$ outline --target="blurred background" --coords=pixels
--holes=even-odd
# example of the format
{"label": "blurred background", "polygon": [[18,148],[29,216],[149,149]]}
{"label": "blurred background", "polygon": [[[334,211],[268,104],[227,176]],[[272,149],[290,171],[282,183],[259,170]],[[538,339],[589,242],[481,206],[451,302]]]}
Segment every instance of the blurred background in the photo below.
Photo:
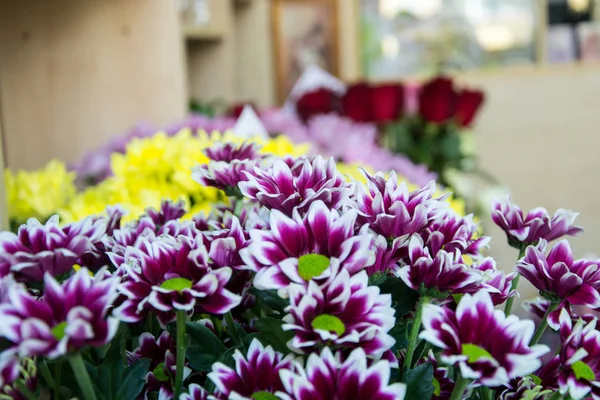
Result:
{"label": "blurred background", "polygon": [[[600,253],[599,160],[600,34],[600,6],[593,0],[43,0],[11,1],[0,1],[0,128],[5,166],[15,169],[38,169],[54,157],[70,163],[141,121],[162,126],[187,116],[192,99],[195,104],[228,104],[248,101],[259,107],[281,105],[305,67],[316,64],[347,83],[421,79],[443,71],[452,75],[459,83],[483,90],[487,100],[475,126],[474,144],[481,167],[491,173],[523,208],[545,207],[552,211],[560,207],[577,210],[588,234],[571,240],[577,254]],[[484,219],[484,225],[493,236],[492,253],[504,269],[512,269],[517,253],[507,247],[503,234]]]}

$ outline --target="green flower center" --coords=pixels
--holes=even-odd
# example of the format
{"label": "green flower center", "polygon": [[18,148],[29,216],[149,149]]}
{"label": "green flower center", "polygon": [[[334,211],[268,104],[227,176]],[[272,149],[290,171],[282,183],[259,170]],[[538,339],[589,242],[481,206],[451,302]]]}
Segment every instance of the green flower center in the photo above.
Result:
{"label": "green flower center", "polygon": [[577,380],[584,379],[590,381],[595,381],[596,379],[595,374],[591,368],[584,362],[580,360],[572,364],[571,368],[574,372]]}
{"label": "green flower center", "polygon": [[165,368],[164,370],[165,365],[164,362],[157,365],[152,372],[156,378],[158,380],[161,382],[165,382],[169,380],[169,378],[165,373]]}
{"label": "green flower center", "polygon": [[298,273],[305,281],[309,281],[313,278],[320,275],[329,267],[330,263],[329,258],[320,254],[307,254],[300,257],[298,261]]}
{"label": "green flower center", "polygon": [[278,400],[278,398],[273,394],[265,391],[262,391],[252,394],[251,398],[255,400]]}
{"label": "green flower center", "polygon": [[477,345],[473,344],[462,344],[462,354],[468,356],[468,363],[474,363],[484,358],[494,359],[492,355],[486,350]]}
{"label": "green flower center", "polygon": [[67,326],[67,322],[63,321],[52,328],[51,332],[55,339],[60,341],[65,335],[65,331]]}
{"label": "green flower center", "polygon": [[180,292],[184,290],[184,289],[188,289],[192,287],[192,282],[189,280],[185,278],[177,277],[179,278],[174,278],[167,280],[166,281],[162,283],[160,287],[169,290],[174,290]]}
{"label": "green flower center", "polygon": [[327,314],[323,314],[316,317],[312,322],[312,327],[315,329],[323,330],[331,332],[335,332],[338,336],[342,336],[346,330],[343,322],[337,317],[332,315]]}

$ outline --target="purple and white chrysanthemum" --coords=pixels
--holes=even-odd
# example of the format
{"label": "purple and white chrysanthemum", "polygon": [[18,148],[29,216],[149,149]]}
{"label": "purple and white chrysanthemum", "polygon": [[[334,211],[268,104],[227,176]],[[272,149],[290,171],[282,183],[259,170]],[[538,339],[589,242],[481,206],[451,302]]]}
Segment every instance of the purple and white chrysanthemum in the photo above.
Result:
{"label": "purple and white chrysanthemum", "polygon": [[257,273],[253,284],[260,289],[279,289],[287,287],[292,282],[306,286],[311,279],[324,280],[336,274],[332,265],[345,269],[352,275],[371,265],[376,257],[371,249],[373,237],[365,231],[355,233],[356,212],[350,209],[341,215],[336,210],[331,210],[321,201],[316,201],[310,205],[307,213],[302,216],[295,210],[291,218],[276,210],[271,211],[269,230],[250,230],[251,243],[247,248],[241,251],[241,255],[247,266]]}
{"label": "purple and white chrysanthemum", "polygon": [[158,228],[164,225],[170,221],[175,221],[181,218],[186,214],[186,210],[183,201],[176,202],[168,200],[163,200],[158,210],[151,207],[145,210],[146,214],[153,222]]}
{"label": "purple and white chrysanthemum", "polygon": [[3,351],[0,355],[0,399],[5,400],[29,400],[29,398],[22,394],[20,390],[15,384],[18,380],[22,382],[28,390],[35,393],[38,383],[38,374],[35,359],[31,358],[18,359],[16,352],[16,348],[12,348]]}
{"label": "purple and white chrysanthemum", "polygon": [[367,355],[361,347],[352,351],[345,361],[341,362],[339,353],[335,356],[327,346],[319,354],[311,353],[304,368],[299,362],[295,362],[296,370],[282,370],[281,377],[286,391],[278,393],[279,397],[286,400],[328,400],[332,399],[341,400],[367,399],[376,400],[404,400],[406,392],[406,386],[401,383],[390,384],[390,365],[385,359],[372,363],[368,360]]}
{"label": "purple and white chrysanthemum", "polygon": [[509,384],[507,389],[502,392],[499,400],[520,400],[524,399],[539,400],[550,400],[550,396],[558,391],[558,381],[560,362],[560,356],[552,356],[540,369],[529,375],[515,379]]}
{"label": "purple and white chrysanthemum", "polygon": [[[585,307],[573,307],[564,301],[557,307],[558,312],[554,312],[549,315],[548,322],[552,329],[558,330],[560,326],[559,318],[562,308],[566,310],[573,320],[583,319],[586,322],[590,322],[597,317],[590,310]],[[548,309],[551,305],[551,301],[542,297],[535,297],[535,298],[528,300],[522,302],[522,306],[531,316],[532,314],[534,320],[541,321],[544,317]]]}
{"label": "purple and white chrysanthemum", "polygon": [[583,228],[573,225],[575,220],[579,214],[569,210],[559,209],[552,217],[545,208],[536,208],[530,211],[525,215],[519,207],[511,202],[510,198],[495,201],[493,205],[492,218],[496,224],[506,233],[509,243],[513,246],[519,248],[524,245],[535,244],[541,239],[548,241],[552,241],[567,235],[575,236],[583,232]]}
{"label": "purple and white chrysanthemum", "polygon": [[[537,246],[528,246],[525,257],[518,262],[516,269],[522,276],[528,280],[539,290],[542,295],[552,301],[562,301],[568,304],[586,306],[593,308],[600,308],[600,260],[593,261],[582,259],[574,260],[569,243],[565,239],[559,242],[546,254],[547,242],[542,238]],[[555,320],[560,311],[556,311],[552,319]]]}
{"label": "purple and white chrysanthemum", "polygon": [[273,350],[271,346],[264,346],[255,338],[250,345],[246,357],[237,349],[234,354],[235,369],[219,362],[213,364],[212,369],[208,376],[216,386],[215,397],[231,399],[259,399],[271,394],[284,390],[280,375],[281,370],[293,370],[293,357],[292,353],[286,356]]}
{"label": "purple and white chrysanthemum", "polygon": [[424,328],[420,335],[421,338],[442,349],[441,361],[449,365],[459,366],[462,378],[474,380],[476,385],[499,386],[508,384],[510,380],[527,375],[537,370],[541,364],[539,358],[550,350],[544,345],[529,346],[535,327],[533,321],[520,319],[513,315],[506,316],[501,310],[496,310],[488,292],[480,291],[473,295],[465,294],[458,304],[456,311],[431,304],[424,306],[422,319]]}
{"label": "purple and white chrysanthemum", "polygon": [[[176,376],[176,345],[175,340],[171,337],[167,331],[163,331],[159,337],[155,338],[151,333],[145,332],[140,335],[139,340],[139,346],[132,352],[127,352],[127,361],[130,366],[142,358],[150,360],[150,364],[149,371],[146,376],[146,383],[142,393],[145,397],[149,393],[155,392],[160,393],[160,398],[165,400],[173,397],[173,391],[172,378]],[[191,373],[191,369],[184,365],[183,379],[185,380]]]}
{"label": "purple and white chrysanthemum", "polygon": [[509,298],[517,295],[517,291],[512,288],[512,283],[518,274],[516,272],[506,273],[496,267],[496,262],[492,257],[487,257],[472,265],[472,268],[480,273],[482,278],[479,286],[472,289],[474,290],[468,292],[473,293],[478,290],[486,290],[490,295],[494,304],[497,305],[504,303]]}
{"label": "purple and white chrysanthemum", "polygon": [[357,184],[355,194],[356,206],[359,216],[357,222],[361,225],[368,223],[373,231],[391,240],[407,237],[424,229],[429,223],[443,215],[447,207],[445,202],[433,198],[435,191],[435,180],[424,187],[411,192],[405,182],[399,183],[396,173],[392,170],[387,181],[382,173],[371,175],[364,172],[367,179],[367,186]]}
{"label": "purple and white chrysanthemum", "polygon": [[90,238],[90,249],[79,258],[78,265],[88,268],[90,271],[95,272],[104,267],[110,265],[110,261],[106,253],[105,241],[121,226],[121,220],[126,213],[120,206],[108,206],[105,211],[105,215],[91,217],[84,220],[78,224],[72,224],[68,225],[63,228],[67,235],[80,235]]}
{"label": "purple and white chrysanthemum", "polygon": [[597,319],[586,322],[582,319],[573,321],[567,310],[562,309],[559,318],[561,343],[560,354],[560,370],[558,380],[560,394],[568,393],[573,400],[578,400],[590,397],[595,400],[600,399],[600,331],[596,330]]}
{"label": "purple and white chrysanthemum", "polygon": [[420,233],[426,245],[430,250],[432,255],[443,249],[447,252],[452,253],[458,250],[463,255],[467,255],[473,258],[481,258],[481,252],[489,243],[490,237],[479,235],[479,228],[473,219],[473,214],[463,217],[453,212],[449,211],[443,217],[433,221],[431,224]]}
{"label": "purple and white chrysanthemum", "polygon": [[255,166],[258,166],[262,157],[259,153],[260,148],[256,143],[248,142],[244,142],[238,145],[234,143],[227,142],[225,143],[216,143],[211,147],[206,149],[205,153],[211,161],[207,164],[200,165],[193,168],[192,176],[195,181],[203,185],[214,187],[225,190],[232,190],[237,188],[239,182],[249,180],[244,172],[252,172]]}
{"label": "purple and white chrysanthemum", "polygon": [[403,280],[406,285],[415,290],[424,292],[421,294],[431,294],[435,296],[466,293],[479,286],[482,280],[481,274],[462,263],[461,255],[458,251],[450,253],[440,249],[432,258],[420,235],[416,234],[409,239],[409,263],[398,270],[396,275]]}
{"label": "purple and white chrysanthemum", "polygon": [[318,200],[322,201],[331,209],[337,209],[346,203],[351,191],[351,186],[347,184],[344,178],[337,169],[333,158],[326,160],[318,156],[313,159],[300,159],[292,168],[281,159],[274,160],[270,167],[263,169],[255,167],[251,173],[246,172],[249,181],[239,183],[239,187],[243,195],[258,202],[270,209],[278,210],[291,217],[294,208],[301,213],[305,212],[312,203]]}
{"label": "purple and white chrysanthemum", "polygon": [[94,224],[92,218],[86,218],[80,222],[60,228],[58,216],[54,215],[43,225],[35,219],[29,219],[26,224],[20,226],[17,234],[8,231],[0,232],[0,252],[10,256],[10,261],[15,262],[9,268],[17,280],[25,282],[40,281],[44,278],[44,274],[48,273],[54,276],[59,276],[70,272],[81,256],[92,250],[92,243],[100,238],[105,230],[105,225],[99,223]]}
{"label": "purple and white chrysanthemum", "polygon": [[0,317],[4,323],[0,326],[0,333],[16,346],[20,355],[25,357],[42,356],[55,358],[88,346],[97,347],[108,343],[115,335],[119,322],[115,317],[107,315],[117,294],[118,281],[103,270],[99,271],[95,277],[90,277],[88,269],[82,268],[60,285],[48,272],[44,277],[44,295],[39,299],[17,286],[10,289],[8,303],[0,305]]}
{"label": "purple and white chrysanthemum", "polygon": [[288,343],[288,347],[298,353],[308,353],[317,345],[324,344],[341,348],[362,348],[369,356],[377,359],[394,345],[395,341],[388,333],[395,325],[395,311],[391,306],[391,295],[381,294],[378,286],[369,286],[367,273],[363,271],[351,276],[347,270],[342,269],[333,279],[321,286],[311,280],[307,288],[302,285],[292,284],[288,287],[290,306],[286,308],[287,315],[283,317],[284,324],[282,328],[286,331],[294,331],[294,336]]}
{"label": "purple and white chrysanthemum", "polygon": [[232,270],[227,267],[213,269],[209,267],[209,254],[203,243],[203,238],[198,236],[195,240],[182,236],[177,237],[161,236],[160,237],[145,241],[137,247],[128,247],[125,252],[124,260],[117,273],[123,276],[119,291],[125,298],[120,306],[115,309],[115,313],[125,322],[139,322],[151,311],[155,313],[160,323],[164,325],[174,320],[176,310],[184,310],[190,313],[197,311],[219,314],[223,314],[239,304],[241,298],[225,288],[231,278]]}
{"label": "purple and white chrysanthemum", "polygon": [[210,395],[204,388],[197,384],[189,384],[188,392],[180,395],[179,400],[211,400],[215,397]]}
{"label": "purple and white chrysanthemum", "polygon": [[520,400],[524,399],[531,400],[543,400],[548,399],[550,395],[554,393],[554,390],[544,389],[541,385],[537,385],[532,378],[526,377],[520,380],[515,388],[510,388],[503,391],[498,400]]}

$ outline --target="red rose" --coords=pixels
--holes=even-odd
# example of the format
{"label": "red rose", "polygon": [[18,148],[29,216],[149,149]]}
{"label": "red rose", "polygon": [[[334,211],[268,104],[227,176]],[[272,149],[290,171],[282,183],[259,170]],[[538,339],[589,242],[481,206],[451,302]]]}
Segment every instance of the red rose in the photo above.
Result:
{"label": "red rose", "polygon": [[367,83],[358,83],[351,86],[350,85],[341,100],[342,104],[342,113],[347,117],[357,122],[370,122],[373,120],[372,109],[372,103],[371,99],[372,89]]}
{"label": "red rose", "polygon": [[247,105],[251,106],[255,111],[256,109],[252,103],[238,103],[232,105],[229,111],[229,115],[230,115],[235,118],[239,118],[245,107]]}
{"label": "red rose", "polygon": [[296,109],[299,117],[305,121],[315,115],[333,112],[336,99],[335,93],[325,88],[320,88],[320,89],[310,92],[305,93],[296,103]]}
{"label": "red rose", "polygon": [[484,101],[484,93],[480,91],[464,89],[460,93],[458,97],[457,106],[455,117],[456,122],[462,127],[469,127],[475,118],[477,113]]}
{"label": "red rose", "polygon": [[372,95],[371,100],[372,104],[373,122],[380,123],[389,122],[397,119],[403,114],[404,98],[404,93],[402,85],[398,84],[382,84],[372,87]]}
{"label": "red rose", "polygon": [[422,86],[419,95],[419,110],[420,114],[426,121],[436,123],[443,123],[454,116],[457,104],[457,93],[454,91],[452,79],[441,76],[433,79]]}

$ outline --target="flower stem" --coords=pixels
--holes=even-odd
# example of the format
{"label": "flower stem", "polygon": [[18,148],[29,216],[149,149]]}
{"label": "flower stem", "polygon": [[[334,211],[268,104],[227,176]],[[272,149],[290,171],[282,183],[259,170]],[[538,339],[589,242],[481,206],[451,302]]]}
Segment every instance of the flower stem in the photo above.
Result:
{"label": "flower stem", "polygon": [[[504,311],[506,315],[510,315],[512,308],[515,296],[514,296],[507,299]],[[516,277],[514,279],[511,284],[511,288],[510,290],[512,293],[512,291],[517,289],[520,277],[520,274],[517,273]],[[517,261],[524,257],[525,253],[526,246],[524,245],[523,244],[519,250],[519,254],[517,260]]]}
{"label": "flower stem", "polygon": [[240,344],[240,340],[231,311],[229,311],[225,314],[225,318],[228,330],[231,338],[236,345]]}
{"label": "flower stem", "polygon": [[80,353],[76,352],[68,357],[69,362],[79,386],[82,391],[83,397],[87,400],[98,400],[94,391],[90,377],[87,371],[83,360]]}
{"label": "flower stem", "polygon": [[461,400],[464,394],[467,389],[470,382],[469,380],[464,378],[459,374],[450,398],[450,400]]}
{"label": "flower stem", "polygon": [[187,345],[186,338],[186,327],[187,315],[184,310],[178,310],[176,313],[176,344],[177,348],[176,359],[176,374],[175,381],[174,398],[178,399],[182,389],[185,358]]}
{"label": "flower stem", "polygon": [[61,375],[62,369],[62,359],[58,359],[56,362],[55,369],[55,373],[54,384],[55,388],[54,399],[56,400],[60,400]]}
{"label": "flower stem", "polygon": [[492,400],[493,398],[493,391],[489,388],[482,386],[481,385],[478,389],[479,393],[479,396],[481,400]]}
{"label": "flower stem", "polygon": [[416,306],[416,312],[413,321],[410,335],[403,367],[403,374],[407,372],[410,369],[416,345],[418,335],[421,324],[422,312],[423,306],[429,302],[429,298],[425,296],[421,296]]}
{"label": "flower stem", "polygon": [[243,206],[243,202],[241,198],[236,198],[236,201],[234,211],[234,215],[237,217],[239,217],[241,213]]}
{"label": "flower stem", "polygon": [[531,340],[530,345],[534,345],[538,343],[542,336],[548,325],[548,318],[549,314],[557,308],[559,302],[551,302],[535,332]]}
{"label": "flower stem", "polygon": [[29,389],[22,380],[20,380],[16,382],[16,386],[20,393],[28,400],[35,400],[37,399],[36,395],[29,390]]}

